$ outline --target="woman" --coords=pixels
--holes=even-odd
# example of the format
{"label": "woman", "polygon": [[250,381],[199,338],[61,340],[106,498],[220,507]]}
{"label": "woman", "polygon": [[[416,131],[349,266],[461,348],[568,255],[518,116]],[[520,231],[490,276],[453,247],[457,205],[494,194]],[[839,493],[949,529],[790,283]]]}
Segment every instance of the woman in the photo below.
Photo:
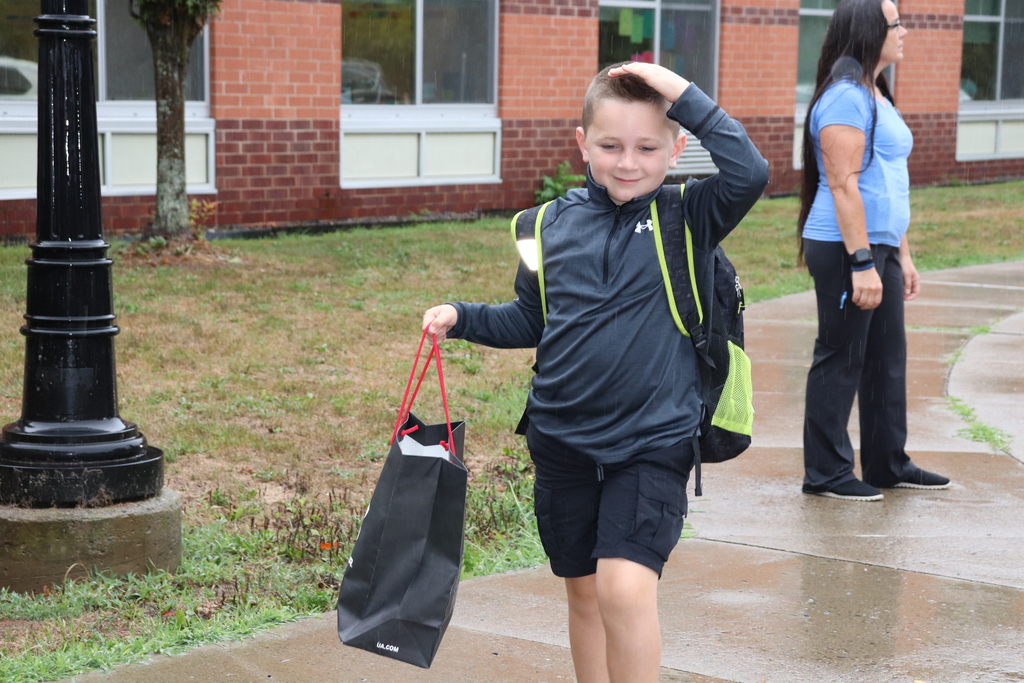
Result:
{"label": "woman", "polygon": [[[896,110],[883,69],[902,60],[905,30],[892,0],[842,0],[833,14],[823,45],[804,131],[804,173],[799,224],[801,253],[815,282],[819,327],[807,383],[804,435],[805,493],[849,500],[881,500],[883,487],[946,489],[950,480],[915,467],[906,453],[906,343],[903,305],[919,294],[920,279],[912,261],[906,234],[910,217],[907,160],[913,145],[912,134]],[[853,474],[854,456],[847,427],[855,393],[859,395],[862,481]]]}

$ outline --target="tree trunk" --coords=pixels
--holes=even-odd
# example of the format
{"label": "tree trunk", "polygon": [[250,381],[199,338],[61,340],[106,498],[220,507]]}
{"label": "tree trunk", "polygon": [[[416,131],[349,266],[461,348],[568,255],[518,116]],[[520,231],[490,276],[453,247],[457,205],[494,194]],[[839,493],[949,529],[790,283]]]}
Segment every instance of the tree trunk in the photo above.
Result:
{"label": "tree trunk", "polygon": [[171,14],[159,22],[145,22],[152,50],[155,72],[155,83],[157,118],[157,169],[156,210],[153,222],[145,231],[146,235],[181,236],[190,233],[188,201],[186,190],[185,147],[185,80],[188,67],[189,49],[198,32],[194,21],[184,16]]}

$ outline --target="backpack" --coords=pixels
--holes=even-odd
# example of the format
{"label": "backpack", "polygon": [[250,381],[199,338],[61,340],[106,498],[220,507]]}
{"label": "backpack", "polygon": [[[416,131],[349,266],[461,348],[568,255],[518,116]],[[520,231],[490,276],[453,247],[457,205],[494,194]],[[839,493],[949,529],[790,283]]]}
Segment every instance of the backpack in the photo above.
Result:
{"label": "backpack", "polygon": [[[656,249],[672,317],[680,332],[691,339],[698,356],[703,389],[702,419],[693,440],[696,497],[702,495],[701,462],[725,462],[745,451],[750,446],[753,421],[751,366],[744,349],[743,311],[745,304],[740,278],[719,245],[705,263],[695,263],[691,231],[682,219],[682,201],[685,185],[665,185],[650,205]],[[512,232],[524,264],[537,274],[544,321],[547,317],[541,235],[544,215],[551,202],[517,213],[511,223]],[[699,291],[698,282],[706,281],[709,266],[712,270],[713,291]],[[526,418],[525,413],[516,433],[525,434]],[[660,216],[666,216],[670,222],[661,223]]]}

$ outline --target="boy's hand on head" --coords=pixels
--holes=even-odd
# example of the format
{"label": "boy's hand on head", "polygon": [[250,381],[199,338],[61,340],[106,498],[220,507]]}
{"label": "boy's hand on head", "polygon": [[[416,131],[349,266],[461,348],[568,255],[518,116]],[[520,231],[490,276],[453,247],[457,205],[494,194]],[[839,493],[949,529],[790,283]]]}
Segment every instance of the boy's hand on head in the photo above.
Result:
{"label": "boy's hand on head", "polygon": [[446,333],[457,323],[458,317],[458,313],[454,306],[448,304],[445,304],[428,309],[423,316],[422,329],[433,335],[437,335],[437,342],[440,343],[446,339]]}
{"label": "boy's hand on head", "polygon": [[640,77],[651,87],[656,90],[671,103],[676,102],[685,89],[689,86],[690,82],[668,69],[656,64],[637,62],[632,62],[608,71],[608,75],[613,78],[628,73]]}

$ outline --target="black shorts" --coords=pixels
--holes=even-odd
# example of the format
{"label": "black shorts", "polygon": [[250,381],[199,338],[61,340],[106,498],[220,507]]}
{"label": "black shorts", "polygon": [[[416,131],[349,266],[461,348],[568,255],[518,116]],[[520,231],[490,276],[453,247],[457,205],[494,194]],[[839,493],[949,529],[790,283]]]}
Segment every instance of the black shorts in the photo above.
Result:
{"label": "black shorts", "polygon": [[530,431],[528,442],[536,471],[535,488],[535,509],[540,537],[554,574],[560,577],[574,578],[595,574],[598,558],[623,558],[650,568],[660,575],[664,565],[681,536],[687,505],[686,488],[693,459],[691,440],[687,439],[672,447],[638,455],[625,462],[600,466],[581,453],[572,451]]}

